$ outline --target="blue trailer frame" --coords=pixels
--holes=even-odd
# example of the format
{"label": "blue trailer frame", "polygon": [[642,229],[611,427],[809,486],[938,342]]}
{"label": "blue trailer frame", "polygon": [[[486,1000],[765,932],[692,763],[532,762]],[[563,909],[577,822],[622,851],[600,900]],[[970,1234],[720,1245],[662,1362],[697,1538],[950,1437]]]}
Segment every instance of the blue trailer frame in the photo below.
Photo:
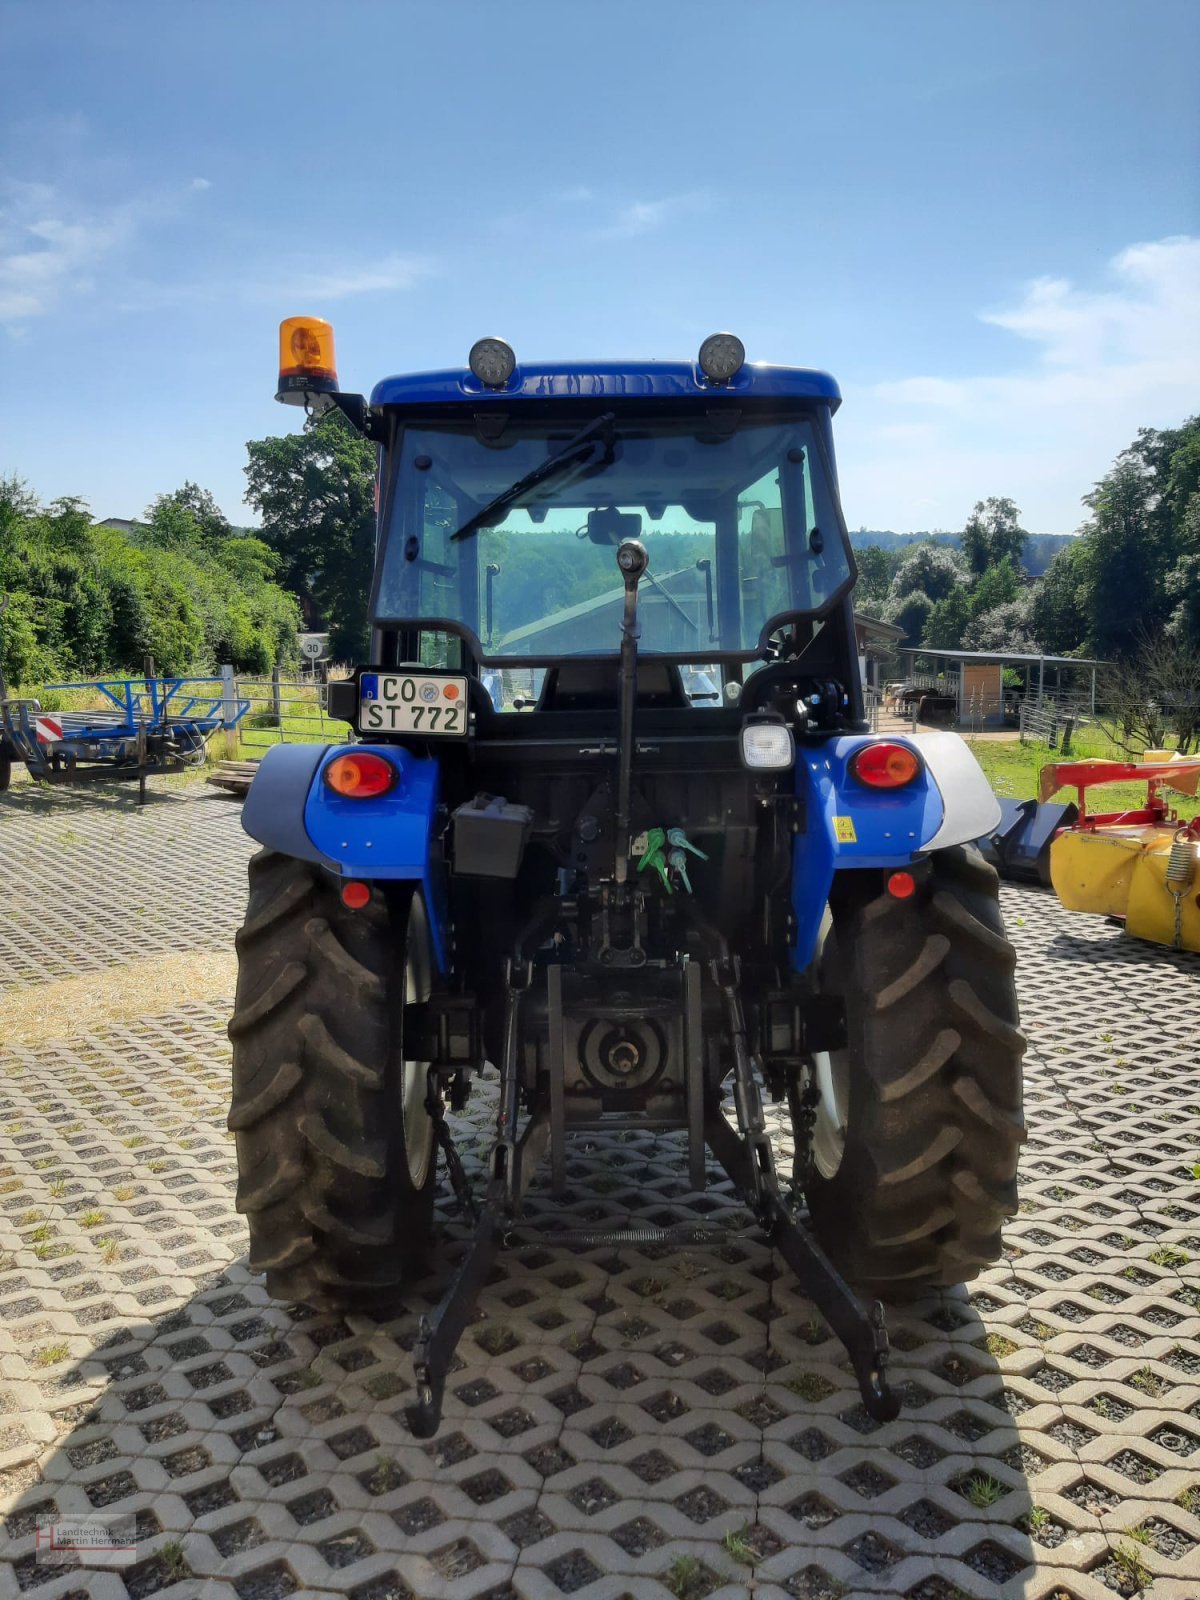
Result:
{"label": "blue trailer frame", "polygon": [[[0,765],[20,759],[34,779],[52,784],[77,784],[92,781],[138,779],[140,800],[144,802],[147,776],[201,764],[208,739],[217,731],[235,728],[251,707],[248,699],[229,700],[223,680],[212,676],[161,678],[150,675],[140,678],[84,680],[47,685],[47,690],[98,692],[112,707],[65,713],[45,713],[36,699],[9,699],[0,680]],[[47,736],[47,721],[59,734]]]}

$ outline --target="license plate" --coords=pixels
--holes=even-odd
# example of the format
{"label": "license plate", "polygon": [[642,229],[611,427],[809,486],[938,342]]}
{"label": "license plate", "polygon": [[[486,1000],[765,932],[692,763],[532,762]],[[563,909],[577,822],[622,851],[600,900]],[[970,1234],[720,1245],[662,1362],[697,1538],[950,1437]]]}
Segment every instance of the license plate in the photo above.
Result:
{"label": "license plate", "polygon": [[408,733],[434,737],[467,735],[467,677],[405,672],[365,673],[361,676],[359,691],[359,730],[365,734]]}

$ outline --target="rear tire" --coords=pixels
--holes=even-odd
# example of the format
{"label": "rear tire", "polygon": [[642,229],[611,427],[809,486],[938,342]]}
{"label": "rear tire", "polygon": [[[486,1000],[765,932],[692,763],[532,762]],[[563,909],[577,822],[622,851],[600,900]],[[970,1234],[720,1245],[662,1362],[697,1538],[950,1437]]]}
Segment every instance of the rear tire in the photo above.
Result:
{"label": "rear tire", "polygon": [[409,885],[375,891],[363,910],[347,910],[331,877],[307,863],[264,849],[249,863],[250,893],[246,922],[237,936],[239,975],[230,1035],[233,1045],[233,1093],[228,1125],[236,1134],[239,1177],[236,1208],[248,1218],[251,1269],[265,1271],[269,1294],[326,1309],[386,1310],[398,1303],[402,1282],[424,1271],[432,1229],[436,1158],[432,1124],[424,1105],[426,1064],[403,1060],[404,1003],[428,999],[431,972],[428,928],[421,893]]}
{"label": "rear tire", "polygon": [[831,1058],[845,1122],[839,1135],[822,1107],[813,1146],[822,1155],[806,1186],[811,1217],[822,1246],[848,1278],[869,1290],[895,1298],[971,1279],[1001,1253],[1001,1223],[1017,1209],[1016,1171],[1025,1129],[1022,1111],[1022,1036],[1019,1031],[1012,947],[1005,936],[998,900],[998,877],[973,846],[963,845],[933,853],[929,881],[910,900],[852,891],[831,905],[834,942],[821,972],[822,987],[845,997],[848,1047]]}

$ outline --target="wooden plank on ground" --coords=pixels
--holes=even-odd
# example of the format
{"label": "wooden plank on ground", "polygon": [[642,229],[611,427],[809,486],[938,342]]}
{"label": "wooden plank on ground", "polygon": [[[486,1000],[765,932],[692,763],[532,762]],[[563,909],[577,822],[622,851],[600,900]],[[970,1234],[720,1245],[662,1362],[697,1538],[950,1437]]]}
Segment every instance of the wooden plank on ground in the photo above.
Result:
{"label": "wooden plank on ground", "polygon": [[247,793],[259,766],[259,761],[255,759],[222,761],[217,764],[215,771],[207,776],[205,782],[243,796]]}

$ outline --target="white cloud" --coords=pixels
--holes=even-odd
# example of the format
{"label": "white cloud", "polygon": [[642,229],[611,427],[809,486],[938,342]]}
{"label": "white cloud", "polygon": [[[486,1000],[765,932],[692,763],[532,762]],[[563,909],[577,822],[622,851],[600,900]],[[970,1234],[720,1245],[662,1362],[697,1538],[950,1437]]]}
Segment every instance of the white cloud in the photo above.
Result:
{"label": "white cloud", "polygon": [[236,277],[213,275],[206,278],[162,283],[130,278],[125,281],[117,309],[131,313],[175,307],[235,303],[286,307],[289,314],[318,314],[328,304],[365,294],[406,291],[435,270],[436,262],[430,257],[394,253],[366,265],[330,264],[321,272],[304,272],[288,277],[274,260],[249,261]]}
{"label": "white cloud", "polygon": [[0,179],[0,324],[18,325],[53,311],[68,294],[87,294],[95,288],[95,273],[135,241],[147,226],[178,211],[180,194],[167,191],[137,195],[104,206],[90,205],[49,184]]}
{"label": "white cloud", "polygon": [[381,292],[397,292],[409,289],[432,270],[432,263],[426,258],[393,253],[367,266],[328,270],[324,272],[304,275],[282,285],[277,278],[254,293],[256,298],[262,298],[266,292],[272,300],[279,299],[281,294],[323,302],[345,299],[357,295]]}
{"label": "white cloud", "polygon": [[598,231],[600,237],[610,239],[625,239],[639,236],[654,230],[679,216],[702,209],[707,202],[704,194],[695,192],[653,200],[636,200],[620,208],[611,222]]}
{"label": "white cloud", "polygon": [[982,321],[1015,336],[1031,348],[1031,359],[1019,370],[954,379],[927,374],[878,383],[862,402],[845,407],[841,430],[850,523],[901,528],[961,526],[975,500],[991,494],[1010,494],[1023,509],[1026,527],[1039,532],[1068,532],[1082,520],[1079,501],[1141,426],[1174,426],[1200,404],[1200,238],[1177,236],[1127,247],[1107,263],[1106,282],[1095,289],[1055,276],[1030,281],[1013,305],[979,313]]}
{"label": "white cloud", "polygon": [[212,187],[211,180],[201,177],[194,177],[191,181],[190,188],[195,191],[206,191]]}
{"label": "white cloud", "polygon": [[9,181],[0,186],[0,322],[16,322],[42,315],[51,310],[76,274],[91,268],[129,234],[132,221],[125,208],[118,207],[107,213],[84,213],[65,202],[55,190],[46,185]]}

